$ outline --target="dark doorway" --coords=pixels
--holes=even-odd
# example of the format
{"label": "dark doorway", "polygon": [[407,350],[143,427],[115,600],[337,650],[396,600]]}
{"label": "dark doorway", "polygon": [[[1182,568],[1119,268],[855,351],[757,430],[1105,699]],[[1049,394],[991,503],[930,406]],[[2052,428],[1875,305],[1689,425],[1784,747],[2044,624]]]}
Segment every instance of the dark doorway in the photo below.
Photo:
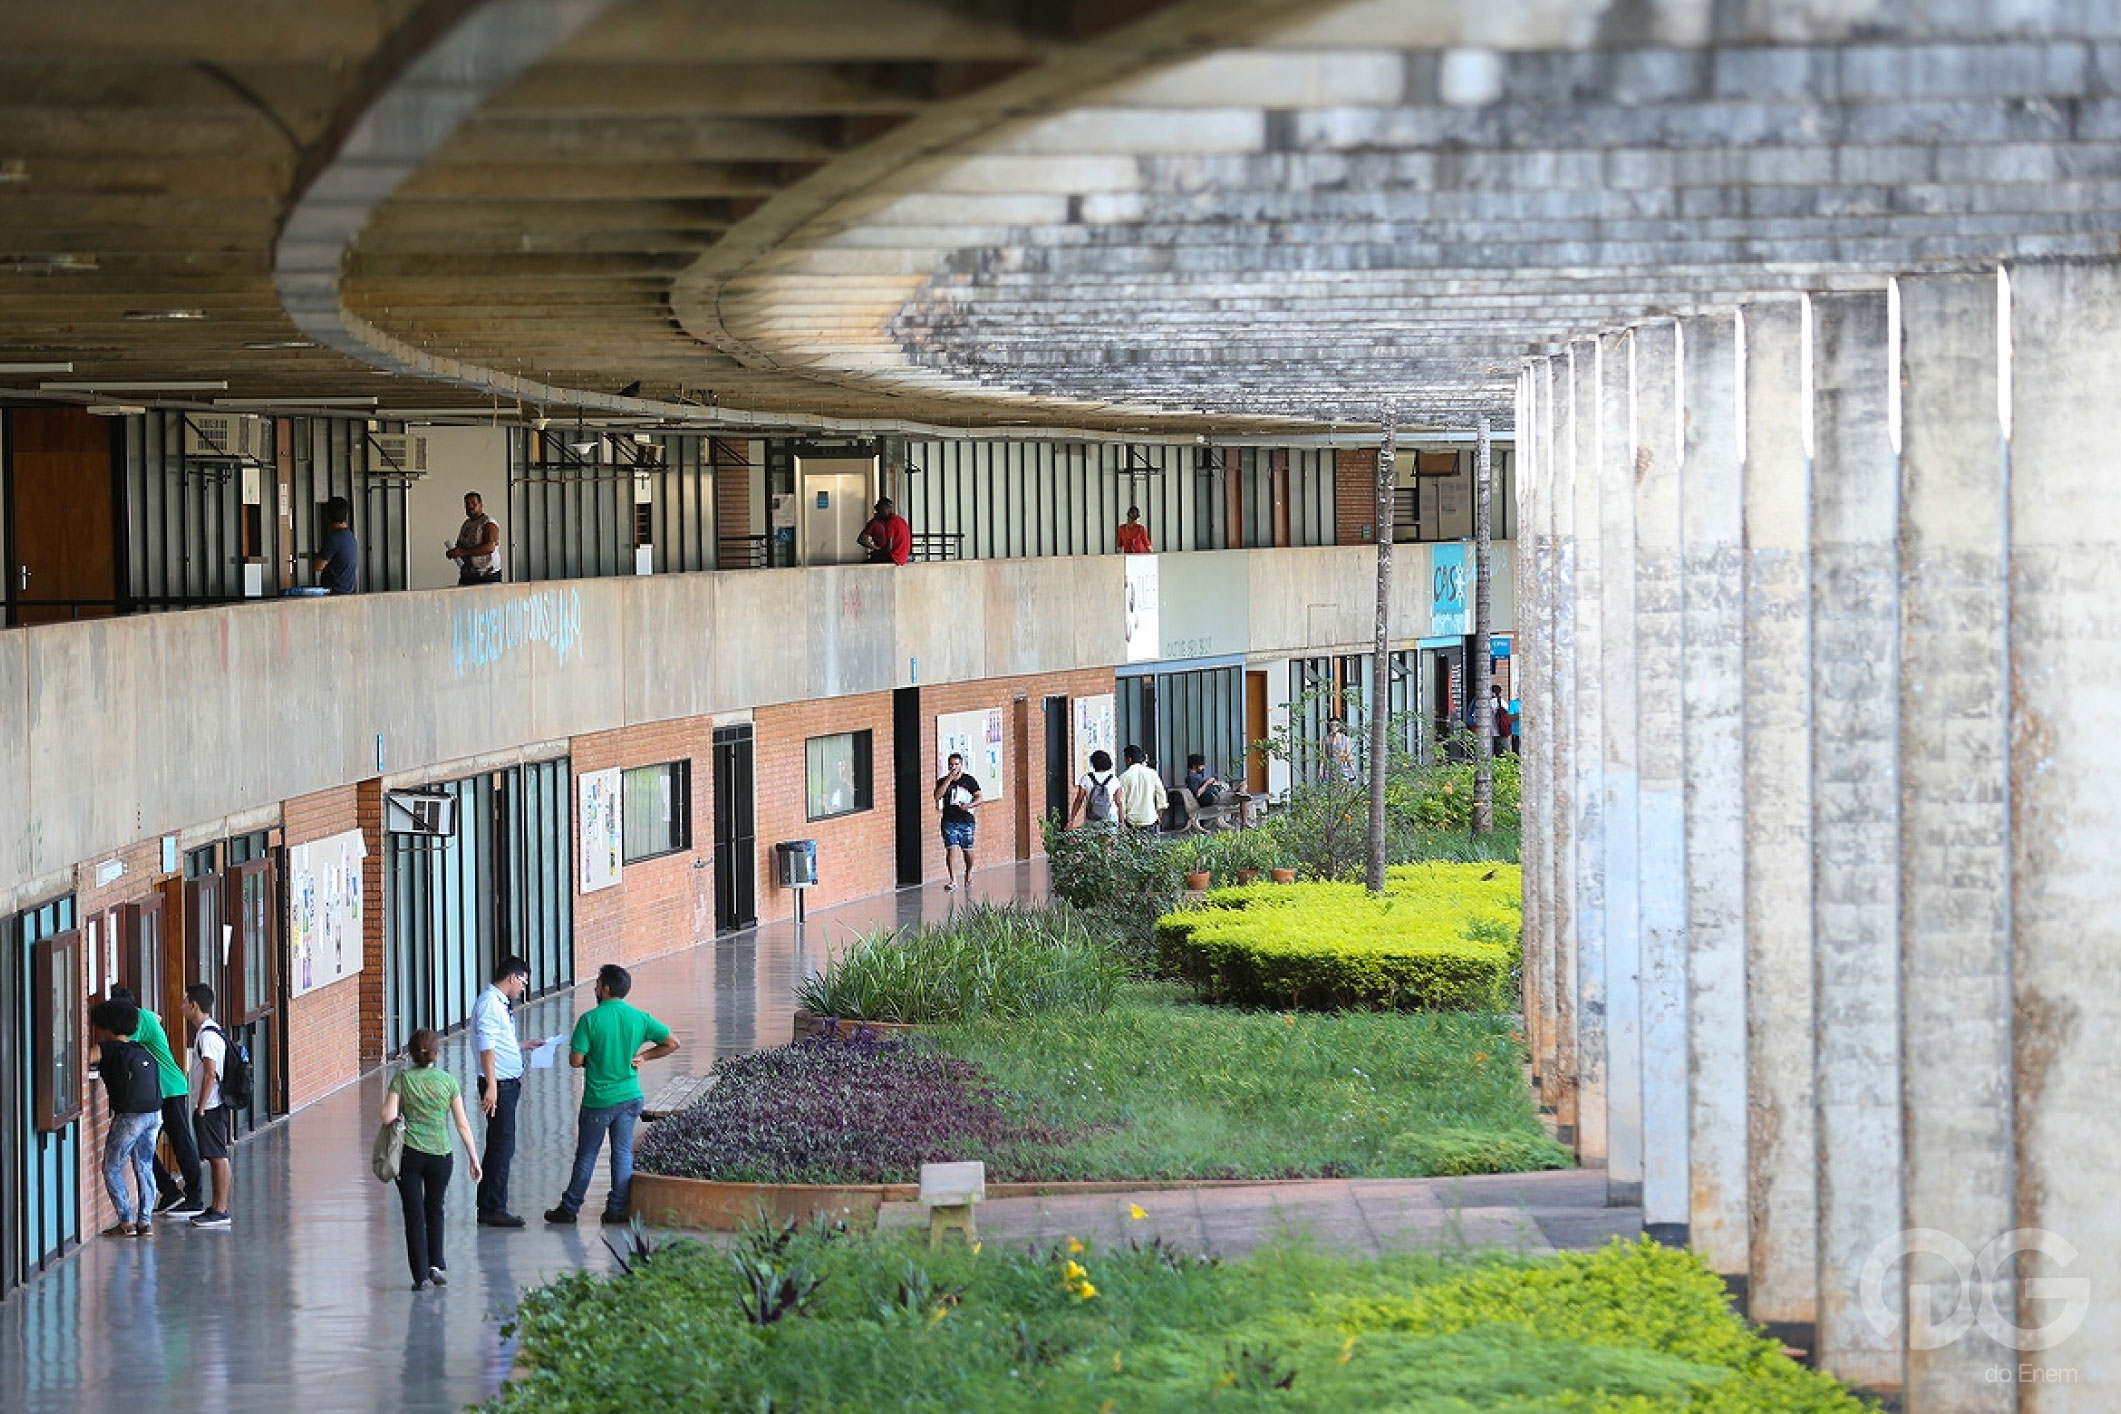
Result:
{"label": "dark doorway", "polygon": [[24,625],[112,615],[117,608],[116,534],[111,421],[76,408],[23,408],[7,414],[8,493],[6,590],[10,623]]}
{"label": "dark doorway", "polygon": [[895,827],[898,884],[902,887],[921,885],[925,878],[924,848],[927,834],[927,805],[932,795],[923,775],[922,729],[919,688],[896,688],[893,700],[893,728]]}
{"label": "dark doorway", "polygon": [[714,851],[717,932],[725,932],[750,926],[756,922],[755,888],[757,859],[754,787],[754,731],[750,724],[716,728],[713,733]]}
{"label": "dark doorway", "polygon": [[1073,782],[1071,700],[1068,696],[1047,696],[1044,701],[1045,769],[1045,818],[1066,822]]}

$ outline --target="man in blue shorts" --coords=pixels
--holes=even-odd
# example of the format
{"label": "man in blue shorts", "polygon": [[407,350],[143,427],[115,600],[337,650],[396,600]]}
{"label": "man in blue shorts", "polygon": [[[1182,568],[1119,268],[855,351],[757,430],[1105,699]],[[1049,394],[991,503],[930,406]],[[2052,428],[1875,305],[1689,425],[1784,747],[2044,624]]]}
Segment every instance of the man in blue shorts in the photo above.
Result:
{"label": "man in blue shorts", "polygon": [[941,809],[941,833],[946,865],[946,891],[954,890],[960,871],[969,890],[969,877],[972,870],[975,838],[975,820],[973,809],[982,799],[979,782],[963,770],[964,763],[961,754],[951,753],[947,759],[947,774],[937,781],[934,797]]}

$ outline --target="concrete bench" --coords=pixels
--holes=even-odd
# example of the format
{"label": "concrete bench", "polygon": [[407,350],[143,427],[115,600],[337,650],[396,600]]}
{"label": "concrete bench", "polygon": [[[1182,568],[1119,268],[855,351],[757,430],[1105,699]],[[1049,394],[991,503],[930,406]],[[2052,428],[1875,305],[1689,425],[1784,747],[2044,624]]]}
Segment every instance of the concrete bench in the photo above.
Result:
{"label": "concrete bench", "polygon": [[1242,803],[1226,794],[1219,803],[1211,806],[1202,806],[1190,790],[1181,787],[1170,793],[1178,802],[1184,814],[1184,823],[1173,834],[1206,833],[1242,827]]}
{"label": "concrete bench", "polygon": [[926,1164],[921,1166],[919,1201],[928,1208],[931,1248],[939,1248],[945,1231],[954,1226],[963,1233],[968,1243],[976,1243],[978,1239],[974,1208],[985,1196],[984,1163],[976,1161]]}
{"label": "concrete bench", "polygon": [[711,1072],[704,1075],[683,1075],[672,1078],[645,1102],[642,1116],[643,1120],[657,1120],[679,1112],[694,1105],[714,1085],[714,1076]]}

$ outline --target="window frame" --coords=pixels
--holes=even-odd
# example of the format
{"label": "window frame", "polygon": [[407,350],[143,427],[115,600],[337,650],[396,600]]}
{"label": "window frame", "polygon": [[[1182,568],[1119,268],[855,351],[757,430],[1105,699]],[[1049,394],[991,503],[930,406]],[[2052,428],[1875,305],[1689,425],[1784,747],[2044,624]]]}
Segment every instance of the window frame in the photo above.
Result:
{"label": "window frame", "polygon": [[[270,856],[238,863],[225,871],[223,889],[224,925],[229,927],[230,949],[224,968],[225,994],[216,995],[224,1025],[248,1025],[274,1012],[278,992],[278,896],[276,870]],[[262,895],[262,906],[253,918],[248,907],[253,887]]]}
{"label": "window frame", "polygon": [[[813,823],[841,819],[875,809],[874,776],[874,730],[865,728],[805,738],[805,795],[806,823]],[[818,743],[844,738],[850,740],[853,781],[853,803],[846,809],[817,813],[816,804],[811,795],[811,749]]]}
{"label": "window frame", "polygon": [[[649,763],[620,769],[620,805],[622,812],[622,868],[692,850],[693,827],[691,803],[691,759],[680,758],[670,761]],[[630,780],[637,772],[665,771],[671,808],[670,835],[663,847],[637,855],[631,853],[630,830],[635,814],[630,797]]]}
{"label": "window frame", "polygon": [[[83,933],[78,926],[53,932],[32,943],[33,1032],[31,1050],[34,1127],[47,1134],[64,1130],[81,1118],[88,1071],[85,1014],[86,983]],[[62,1016],[71,1018],[68,1074],[63,1082],[58,1075],[59,1058],[54,1046]]]}

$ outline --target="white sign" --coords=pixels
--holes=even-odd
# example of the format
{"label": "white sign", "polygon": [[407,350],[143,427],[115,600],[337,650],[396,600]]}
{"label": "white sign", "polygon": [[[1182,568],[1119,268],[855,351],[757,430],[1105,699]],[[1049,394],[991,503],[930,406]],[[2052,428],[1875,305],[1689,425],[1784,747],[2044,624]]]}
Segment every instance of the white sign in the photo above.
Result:
{"label": "white sign", "polygon": [[1158,556],[1150,555],[1126,555],[1121,557],[1124,569],[1124,592],[1125,600],[1123,630],[1126,662],[1154,661],[1160,654],[1160,632]]}
{"label": "white sign", "polygon": [[1103,750],[1116,761],[1118,754],[1116,744],[1116,697],[1112,694],[1073,698],[1073,768],[1072,781],[1078,781],[1092,770],[1089,759],[1092,751]]}
{"label": "white sign", "polygon": [[1005,793],[1004,755],[1003,742],[1005,713],[999,708],[941,715],[937,716],[937,779],[947,774],[949,755],[956,753],[964,757],[964,769],[978,781],[984,800],[1000,799]]}
{"label": "white sign", "polygon": [[621,773],[617,767],[608,770],[583,773],[577,777],[579,808],[580,871],[579,892],[586,895],[619,884],[623,861]]}
{"label": "white sign", "polygon": [[360,972],[364,964],[364,900],[362,862],[366,854],[364,835],[357,829],[289,849],[289,994],[296,998]]}

